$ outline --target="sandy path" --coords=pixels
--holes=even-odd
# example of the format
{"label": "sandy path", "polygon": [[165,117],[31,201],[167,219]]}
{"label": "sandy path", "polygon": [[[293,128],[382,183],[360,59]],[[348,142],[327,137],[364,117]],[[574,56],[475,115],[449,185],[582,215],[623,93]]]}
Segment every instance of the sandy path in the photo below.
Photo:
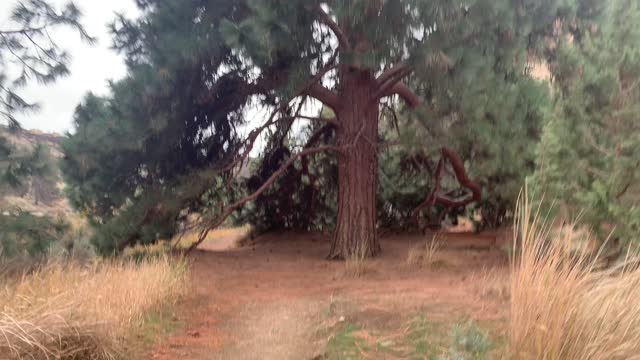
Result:
{"label": "sandy path", "polygon": [[317,235],[286,235],[265,235],[256,246],[239,249],[228,248],[231,243],[228,238],[213,241],[195,254],[192,268],[193,286],[192,295],[185,303],[184,328],[165,340],[149,357],[159,359],[216,359],[297,360],[312,359],[321,354],[326,341],[321,331],[343,318],[357,317],[361,321],[397,321],[397,314],[429,308],[461,311],[472,316],[490,319],[504,316],[504,309],[499,301],[485,298],[476,285],[487,268],[500,273],[506,272],[504,255],[497,250],[485,251],[459,249],[468,245],[486,245],[493,242],[493,238],[474,238],[464,235],[456,235],[444,241],[445,247],[440,253],[443,266],[429,270],[409,270],[405,263],[408,250],[427,237],[394,237],[382,239],[384,254],[366,266],[370,270],[363,278],[355,279],[344,276],[344,263],[324,261],[329,245],[328,238]]}

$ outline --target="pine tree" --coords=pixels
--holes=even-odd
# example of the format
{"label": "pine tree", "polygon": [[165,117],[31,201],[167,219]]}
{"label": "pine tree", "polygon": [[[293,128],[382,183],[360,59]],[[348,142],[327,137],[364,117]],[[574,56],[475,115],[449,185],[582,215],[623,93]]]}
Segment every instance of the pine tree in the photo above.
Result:
{"label": "pine tree", "polygon": [[615,237],[636,241],[640,232],[640,189],[637,184],[640,179],[640,125],[636,116],[640,99],[640,31],[633,24],[640,20],[640,4],[634,1],[617,0],[609,2],[582,1],[581,10],[591,15],[589,19],[559,24],[549,36],[547,52],[554,78],[556,101],[552,119],[547,123],[539,150],[539,168],[535,180],[548,197],[559,201],[567,216],[576,217],[593,228],[604,240],[615,227]]}
{"label": "pine tree", "polygon": [[76,30],[83,39],[89,42],[94,42],[93,38],[89,36],[80,23],[81,12],[72,2],[68,2],[59,11],[46,0],[30,0],[17,3],[11,14],[10,21],[3,23],[8,28],[0,28],[0,115],[6,119],[11,127],[19,127],[19,121],[14,117],[17,112],[37,109],[37,104],[29,102],[19,95],[16,91],[31,81],[43,84],[48,84],[69,73],[68,63],[70,58],[68,53],[57,44],[49,35],[48,31],[56,28],[67,27]]}
{"label": "pine tree", "polygon": [[[19,131],[21,127],[16,115],[22,112],[37,111],[38,105],[23,98],[19,93],[20,89],[30,83],[49,84],[68,74],[69,54],[50,37],[49,30],[65,27],[73,29],[86,41],[93,42],[80,23],[81,13],[72,2],[68,2],[59,10],[46,0],[25,0],[17,3],[10,15],[10,19],[3,19],[0,35],[0,118],[4,119],[10,130]],[[14,192],[25,187],[30,179],[33,184],[36,202],[45,197],[43,184],[39,180],[53,177],[55,171],[53,162],[46,147],[38,143],[30,154],[15,147],[0,132],[0,196],[9,191]],[[24,213],[6,215],[4,208],[0,218],[0,255],[10,256],[27,251],[31,256],[44,253],[50,243],[62,234],[65,225],[61,222],[52,220],[46,217],[36,217],[30,214]]]}
{"label": "pine tree", "polygon": [[[105,127],[106,141],[113,144],[91,146],[93,132],[80,131],[70,138],[67,154],[70,168],[80,168],[84,161],[80,154],[88,154],[92,163],[102,164],[101,157],[114,164],[103,171],[113,175],[98,181],[95,164],[84,170],[85,174],[71,182],[80,189],[88,184],[102,184],[95,188],[84,202],[90,209],[107,196],[112,219],[137,198],[134,194],[165,186],[194,171],[210,168],[229,183],[245,165],[259,137],[268,132],[269,144],[261,155],[262,163],[246,190],[232,193],[212,209],[200,238],[205,239],[208,230],[221,224],[230,214],[266,194],[281,176],[291,177],[290,167],[301,169],[307,160],[334,158],[337,163],[337,219],[330,259],[375,255],[381,251],[377,236],[378,153],[389,145],[379,119],[388,105],[437,134],[412,140],[429,153],[443,154],[443,162],[453,162],[474,191],[461,199],[434,192],[434,200],[456,208],[478,199],[481,189],[470,181],[460,154],[472,157],[493,157],[497,150],[483,151],[448,140],[447,132],[473,138],[475,130],[483,132],[482,148],[489,147],[491,126],[482,125],[497,117],[503,129],[520,109],[517,131],[503,133],[507,135],[527,133],[526,121],[532,116],[539,122],[534,89],[527,89],[528,78],[522,76],[529,56],[542,31],[555,20],[573,12],[571,4],[553,0],[537,2],[504,0],[446,1],[277,1],[273,0],[229,1],[214,0],[164,1],[140,1],[144,16],[134,22],[120,16],[113,26],[116,45],[126,54],[131,71],[130,78],[113,86],[113,94],[107,101],[111,114],[96,121],[95,126]],[[252,107],[271,114],[245,138],[237,128],[245,126]],[[291,124],[301,120],[314,123],[314,132],[299,138]],[[321,104],[332,111],[333,117],[310,115],[306,109]],[[318,143],[319,132],[331,134]],[[402,133],[425,134],[408,128]],[[74,141],[85,144],[72,150]],[[297,177],[308,181],[309,173]],[[293,221],[289,213],[282,221]]]}
{"label": "pine tree", "polygon": [[[333,1],[321,3],[302,1],[289,2],[284,7],[279,1],[249,1],[250,15],[242,21],[225,21],[222,30],[229,45],[240,50],[248,62],[259,69],[284,63],[283,74],[286,79],[283,97],[311,97],[331,108],[336,115],[336,141],[333,147],[317,148],[318,151],[335,151],[338,161],[338,217],[330,258],[343,258],[355,255],[372,256],[380,251],[376,230],[377,155],[379,146],[378,120],[380,113],[379,100],[396,95],[410,107],[419,109],[420,117],[429,121],[434,109],[439,107],[438,95],[447,91],[447,74],[458,67],[467,68],[487,63],[473,59],[489,52],[497,61],[484,71],[501,68],[505,74],[522,72],[527,55],[527,43],[538,29],[561,15],[558,3],[548,2],[475,1],[471,3],[406,1]],[[410,86],[412,75],[418,84],[438,94],[428,97],[426,104]]]}
{"label": "pine tree", "polygon": [[[56,43],[49,35],[49,30],[62,27],[75,29],[85,41],[91,42],[95,41],[86,32],[80,23],[81,12],[72,2],[68,2],[59,11],[46,0],[30,0],[17,3],[10,16],[2,25],[8,28],[0,28],[0,116],[6,120],[9,128],[15,130],[20,128],[20,124],[15,115],[21,112],[38,110],[38,105],[25,100],[17,91],[28,83],[35,82],[42,84],[49,84],[68,74],[69,54]],[[4,139],[0,139],[0,173],[2,185],[18,186],[22,178],[32,172],[39,165],[27,163],[29,159],[22,155],[16,156],[17,151]],[[37,148],[31,158],[36,160],[42,157],[42,148]]]}

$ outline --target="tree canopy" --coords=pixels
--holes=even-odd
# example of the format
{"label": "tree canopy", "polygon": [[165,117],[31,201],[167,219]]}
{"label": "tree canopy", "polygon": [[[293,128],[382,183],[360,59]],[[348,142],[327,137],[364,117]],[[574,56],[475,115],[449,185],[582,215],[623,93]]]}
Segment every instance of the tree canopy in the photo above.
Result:
{"label": "tree canopy", "polygon": [[[471,1],[287,1],[146,0],[137,2],[144,14],[135,21],[119,15],[112,25],[115,46],[127,56],[129,77],[112,85],[112,94],[104,99],[89,94],[75,114],[76,132],[65,141],[65,168],[71,200],[103,229],[126,229],[98,241],[107,252],[137,241],[150,242],[175,231],[174,223],[189,210],[203,212],[200,239],[236,212],[255,222],[269,223],[271,227],[336,228],[330,258],[373,255],[381,251],[377,239],[378,218],[386,218],[388,223],[408,221],[422,210],[457,211],[475,203],[492,225],[503,221],[523,179],[535,169],[536,148],[548,106],[547,86],[530,78],[530,61],[546,56],[544,43],[555,23],[571,23],[600,11],[598,2],[550,0],[544,1],[479,0]],[[246,180],[238,174],[249,166],[251,173]],[[160,219],[165,228],[162,232],[152,225]]]}
{"label": "tree canopy", "polygon": [[[84,29],[80,22],[82,12],[71,2],[64,3],[59,9],[46,0],[26,0],[17,2],[13,8],[9,18],[3,20],[0,30],[0,117],[7,126],[9,131],[20,131],[20,123],[16,116],[20,113],[38,110],[38,104],[31,102],[20,95],[20,89],[29,83],[49,84],[68,74],[70,56],[54,39],[48,31],[57,28],[71,28],[83,39],[89,42],[95,41]],[[47,198],[46,192],[55,192],[56,166],[46,146],[38,143],[33,149],[16,147],[7,137],[5,126],[0,125],[0,196],[10,193],[24,194],[27,187],[33,188],[36,201]],[[0,256],[11,256],[27,251],[31,256],[43,254],[47,249],[50,243],[60,237],[65,227],[64,223],[22,212],[8,212],[3,205],[0,217],[0,227],[4,230],[0,236]]]}
{"label": "tree canopy", "polygon": [[18,91],[29,82],[36,82],[42,84],[49,84],[64,76],[69,74],[68,64],[70,57],[68,53],[56,43],[48,32],[55,28],[66,27],[74,29],[87,42],[95,41],[84,29],[80,22],[81,12],[73,2],[66,2],[60,10],[45,0],[29,0],[18,2],[14,8],[10,17],[0,30],[0,115],[5,118],[10,126],[14,127],[19,126],[19,121],[14,117],[17,112],[32,110],[37,110],[38,105],[23,98]]}
{"label": "tree canopy", "polygon": [[539,147],[538,156],[539,169],[536,174],[537,183],[550,199],[558,200],[566,216],[589,225],[604,238],[614,231],[614,236],[628,240],[637,240],[640,229],[640,189],[637,184],[640,177],[640,124],[637,119],[637,111],[640,104],[640,90],[637,86],[640,80],[640,31],[632,25],[640,18],[640,5],[632,1],[615,1],[608,3],[600,2],[601,9],[596,15],[579,22],[557,24],[548,43],[546,53],[550,61],[554,82],[556,102]]}

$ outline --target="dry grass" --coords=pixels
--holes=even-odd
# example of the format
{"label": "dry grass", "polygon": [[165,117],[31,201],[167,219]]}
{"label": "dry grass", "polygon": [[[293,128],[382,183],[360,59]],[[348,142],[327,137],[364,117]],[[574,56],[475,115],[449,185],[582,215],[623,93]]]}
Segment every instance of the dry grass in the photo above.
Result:
{"label": "dry grass", "polygon": [[365,245],[360,245],[353,253],[353,254],[345,259],[345,266],[343,274],[344,278],[360,278],[366,275],[376,273],[377,271],[377,267],[374,260],[368,257],[369,252],[368,247],[365,243]]}
{"label": "dry grass", "polygon": [[349,258],[345,262],[345,266],[343,274],[344,278],[360,278],[365,276],[369,274],[377,273],[376,267],[373,260],[358,257],[354,256]]}
{"label": "dry grass", "polygon": [[[203,243],[214,242],[220,238],[231,238],[235,247],[240,247],[248,245],[254,236],[254,229],[249,225],[243,225],[245,226],[233,227],[223,227],[210,231]],[[177,234],[171,241],[172,245],[177,248],[187,248],[197,241],[199,236],[199,231],[194,229],[195,230],[188,231],[183,234],[181,233]]]}
{"label": "dry grass", "polygon": [[551,232],[539,211],[534,211],[526,199],[527,195],[525,190],[524,200],[518,206],[517,222],[518,240],[515,259],[512,264],[510,334],[510,344],[513,357],[520,359],[580,360],[599,359],[640,359],[640,271],[635,270],[596,272],[593,267],[597,260],[583,255],[576,257],[571,242],[576,237],[570,226],[561,232]]}
{"label": "dry grass", "polygon": [[501,301],[508,302],[510,298],[510,287],[509,274],[499,269],[484,269],[472,274],[470,278],[470,283],[474,292],[482,298],[485,299],[493,299]]}
{"label": "dry grass", "polygon": [[441,244],[436,235],[431,240],[410,249],[408,253],[406,262],[407,266],[415,268],[424,268],[431,267],[440,261],[439,255],[441,247]]}
{"label": "dry grass", "polygon": [[95,263],[89,266],[54,263],[43,266],[34,272],[17,279],[7,279],[0,293],[0,359],[110,359],[127,358],[123,350],[127,339],[144,323],[146,316],[165,307],[180,298],[186,290],[186,266],[184,262],[163,256],[136,263],[119,261]]}

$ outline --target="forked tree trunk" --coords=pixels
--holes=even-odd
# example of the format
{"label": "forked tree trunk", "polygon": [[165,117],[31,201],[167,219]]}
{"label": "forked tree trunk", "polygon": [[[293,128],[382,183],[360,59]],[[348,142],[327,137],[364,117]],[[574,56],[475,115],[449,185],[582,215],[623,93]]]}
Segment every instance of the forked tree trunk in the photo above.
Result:
{"label": "forked tree trunk", "polygon": [[377,255],[381,250],[376,231],[377,158],[378,120],[379,111],[377,103],[371,100],[375,87],[375,80],[371,73],[353,70],[343,74],[340,94],[343,106],[336,113],[340,126],[336,133],[338,145],[344,148],[338,156],[338,186],[339,190],[337,224],[329,257],[331,259],[345,259],[353,257],[367,258]]}

